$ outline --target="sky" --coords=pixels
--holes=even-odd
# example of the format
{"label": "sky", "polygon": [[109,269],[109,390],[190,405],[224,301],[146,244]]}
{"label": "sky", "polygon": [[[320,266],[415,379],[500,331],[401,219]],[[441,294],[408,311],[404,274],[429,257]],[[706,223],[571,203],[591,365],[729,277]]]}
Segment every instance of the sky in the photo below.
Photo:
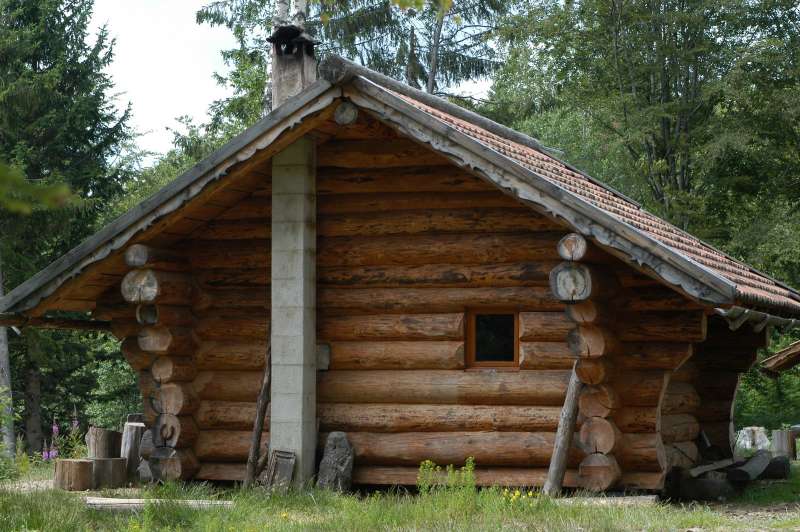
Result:
{"label": "sky", "polygon": [[95,0],[92,28],[96,29],[105,24],[116,41],[114,63],[108,68],[119,94],[118,106],[124,108],[130,101],[133,108],[133,126],[142,136],[136,140],[141,149],[156,152],[166,152],[171,146],[172,134],[165,128],[176,125],[175,118],[186,114],[201,122],[207,117],[207,105],[226,94],[225,89],[218,86],[213,78],[213,72],[227,72],[220,55],[221,50],[236,47],[228,28],[195,24],[195,12],[210,0]]}
{"label": "sky", "polygon": [[[221,58],[220,51],[236,47],[235,41],[227,28],[195,24],[195,12],[212,0],[96,0],[91,25],[95,31],[105,23],[111,36],[116,39],[114,60],[109,70],[119,94],[117,105],[123,110],[131,102],[133,116],[132,125],[140,135],[137,140],[138,148],[161,154],[171,149],[172,135],[167,128],[176,126],[176,118],[186,114],[199,123],[206,121],[209,103],[226,96],[226,89],[217,85],[213,78],[214,72],[224,73],[228,71]],[[482,97],[488,92],[489,80],[478,80],[464,83],[453,92]]]}

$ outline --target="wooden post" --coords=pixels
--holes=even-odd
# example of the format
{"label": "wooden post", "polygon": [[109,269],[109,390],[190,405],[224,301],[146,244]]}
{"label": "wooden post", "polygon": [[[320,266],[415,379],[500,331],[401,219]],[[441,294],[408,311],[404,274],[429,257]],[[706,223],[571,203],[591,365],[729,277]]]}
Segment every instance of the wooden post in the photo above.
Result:
{"label": "wooden post", "polygon": [[578,398],[582,384],[578,379],[573,366],[573,371],[571,375],[564,404],[561,411],[553,452],[549,467],[547,479],[544,485],[543,492],[550,496],[557,496],[561,490],[566,469],[568,451],[571,445],[577,419],[578,405]]}
{"label": "wooden post", "polygon": [[271,359],[271,344],[268,344],[266,353],[264,371],[262,382],[256,405],[256,414],[253,426],[251,444],[248,455],[244,483],[244,487],[248,487],[254,484],[256,477],[260,474],[259,465],[261,462],[259,454],[261,446],[261,441],[267,407],[269,403],[270,395]]}
{"label": "wooden post", "polygon": [[93,470],[93,465],[91,460],[58,459],[55,465],[54,487],[69,491],[84,491],[92,488]]}
{"label": "wooden post", "polygon": [[121,433],[97,427],[90,427],[85,437],[85,439],[88,449],[88,458],[116,458],[120,457],[121,445]]}
{"label": "wooden post", "polygon": [[121,457],[126,460],[126,471],[128,480],[134,480],[137,474],[140,458],[140,445],[145,428],[144,423],[132,422],[126,422],[123,431],[121,449]]}
{"label": "wooden post", "polygon": [[125,486],[127,477],[126,472],[126,460],[123,458],[96,458],[92,460],[92,489],[98,489],[107,488],[111,489]]}

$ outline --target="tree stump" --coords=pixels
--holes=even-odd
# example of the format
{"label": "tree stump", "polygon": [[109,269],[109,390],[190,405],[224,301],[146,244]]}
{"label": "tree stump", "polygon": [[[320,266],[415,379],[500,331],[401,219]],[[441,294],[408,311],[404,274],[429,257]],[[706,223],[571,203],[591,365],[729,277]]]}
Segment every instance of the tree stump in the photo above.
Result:
{"label": "tree stump", "polygon": [[771,451],[773,456],[786,456],[793,459],[794,457],[792,453],[792,443],[793,435],[790,430],[773,430],[772,433]]}
{"label": "tree stump", "polygon": [[344,432],[336,431],[329,434],[325,445],[323,457],[320,464],[317,483],[319,488],[342,492],[348,491],[351,487],[354,458],[354,451]]}
{"label": "tree stump", "polygon": [[56,461],[55,468],[54,487],[68,491],[84,491],[92,488],[93,468],[92,460],[76,459],[60,459]]}
{"label": "tree stump", "polygon": [[129,480],[135,480],[140,460],[140,445],[145,428],[144,423],[138,422],[126,422],[122,434],[121,453],[121,457],[126,460],[126,473]]}
{"label": "tree stump", "polygon": [[105,429],[97,427],[90,427],[86,435],[85,439],[88,449],[88,458],[120,458],[121,442],[122,436],[120,432]]}
{"label": "tree stump", "polygon": [[111,489],[125,486],[127,481],[126,462],[125,458],[95,458],[91,460],[93,465],[92,474],[92,489],[100,489],[107,488]]}

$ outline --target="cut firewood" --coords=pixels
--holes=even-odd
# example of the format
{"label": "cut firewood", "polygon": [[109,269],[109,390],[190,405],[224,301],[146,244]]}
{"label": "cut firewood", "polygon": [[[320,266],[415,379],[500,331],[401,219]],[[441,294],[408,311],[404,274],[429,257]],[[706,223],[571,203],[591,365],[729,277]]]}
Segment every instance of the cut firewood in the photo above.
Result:
{"label": "cut firewood", "polygon": [[709,464],[705,464],[697,466],[688,470],[689,477],[695,478],[708,472],[723,469],[730,466],[734,464],[734,459],[724,459],[713,462]]}
{"label": "cut firewood", "polygon": [[762,474],[769,464],[772,457],[770,452],[765,450],[758,451],[742,465],[732,468],[727,471],[727,477],[729,481],[739,483],[754,480]]}

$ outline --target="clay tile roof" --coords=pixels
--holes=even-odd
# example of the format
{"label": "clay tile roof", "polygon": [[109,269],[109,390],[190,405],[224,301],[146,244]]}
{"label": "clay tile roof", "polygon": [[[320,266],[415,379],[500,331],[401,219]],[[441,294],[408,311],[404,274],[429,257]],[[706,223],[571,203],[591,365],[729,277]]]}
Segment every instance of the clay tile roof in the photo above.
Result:
{"label": "clay tile roof", "polygon": [[741,262],[730,257],[695,237],[646,211],[631,200],[571,168],[565,163],[542,151],[518,143],[488,131],[474,124],[433,108],[405,95],[393,93],[413,106],[532,171],[543,178],[583,199],[699,264],[717,273],[736,285],[737,299],[739,303],[750,306],[770,307],[793,313],[800,312],[800,294]]}

